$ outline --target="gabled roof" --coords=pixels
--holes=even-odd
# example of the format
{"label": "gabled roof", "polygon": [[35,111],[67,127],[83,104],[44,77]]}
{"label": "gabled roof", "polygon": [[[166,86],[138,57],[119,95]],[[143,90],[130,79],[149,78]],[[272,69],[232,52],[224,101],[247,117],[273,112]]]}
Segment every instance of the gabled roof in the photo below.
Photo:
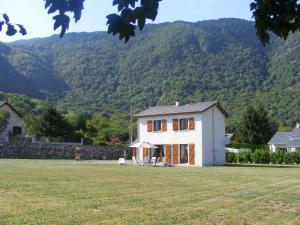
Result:
{"label": "gabled roof", "polygon": [[296,148],[300,147],[300,125],[298,122],[296,126],[291,132],[277,132],[271,139],[268,143],[270,145],[275,144],[273,145],[279,144],[284,146],[285,147]]}
{"label": "gabled roof", "polygon": [[203,102],[190,104],[175,106],[177,105],[165,106],[161,106],[151,107],[135,115],[135,117],[155,116],[160,115],[170,115],[176,114],[197,113],[202,113],[214,106],[218,107],[219,110],[223,113],[225,117],[228,117],[228,115],[224,109],[215,101],[211,102]]}
{"label": "gabled roof", "polygon": [[269,145],[272,144],[279,144],[286,145],[289,139],[290,132],[277,132],[271,139],[268,143]]}
{"label": "gabled roof", "polygon": [[6,101],[2,102],[0,102],[0,109],[1,107],[1,106],[6,105],[10,107],[18,116],[22,118],[22,116],[11,104]]}

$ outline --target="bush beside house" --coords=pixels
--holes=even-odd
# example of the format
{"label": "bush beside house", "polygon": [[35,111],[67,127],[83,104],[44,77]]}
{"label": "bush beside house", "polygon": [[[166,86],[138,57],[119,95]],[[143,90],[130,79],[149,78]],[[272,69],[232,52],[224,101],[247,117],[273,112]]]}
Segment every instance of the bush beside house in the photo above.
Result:
{"label": "bush beside house", "polygon": [[273,152],[263,149],[258,149],[254,151],[245,150],[241,150],[239,153],[227,152],[226,155],[226,162],[229,163],[245,163],[264,164],[287,164],[285,165],[292,164],[300,164],[300,151],[292,152],[279,151]]}

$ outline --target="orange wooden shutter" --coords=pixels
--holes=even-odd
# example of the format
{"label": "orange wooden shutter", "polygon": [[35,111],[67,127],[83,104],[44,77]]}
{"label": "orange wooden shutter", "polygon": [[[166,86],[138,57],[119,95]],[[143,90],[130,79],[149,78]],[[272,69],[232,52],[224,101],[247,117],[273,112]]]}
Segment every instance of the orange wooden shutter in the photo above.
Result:
{"label": "orange wooden shutter", "polygon": [[173,162],[174,164],[178,164],[179,163],[178,156],[178,144],[174,144],[173,147]]}
{"label": "orange wooden shutter", "polygon": [[173,129],[174,131],[178,131],[178,119],[173,119]]}
{"label": "orange wooden shutter", "polygon": [[167,131],[167,120],[163,119],[165,120],[162,120],[162,130],[163,132]]}
{"label": "orange wooden shutter", "polygon": [[165,158],[166,156],[166,161],[167,163],[171,163],[171,145],[166,145],[166,154]]}
{"label": "orange wooden shutter", "polygon": [[147,148],[143,148],[143,157],[148,157],[148,149]]}
{"label": "orange wooden shutter", "polygon": [[191,165],[195,165],[195,144],[189,144],[189,164]]}
{"label": "orange wooden shutter", "polygon": [[147,130],[148,132],[152,132],[152,120],[148,120],[147,123]]}
{"label": "orange wooden shutter", "polygon": [[195,123],[194,118],[189,118],[189,130],[194,130],[195,128]]}
{"label": "orange wooden shutter", "polygon": [[136,148],[132,148],[132,157],[136,157]]}

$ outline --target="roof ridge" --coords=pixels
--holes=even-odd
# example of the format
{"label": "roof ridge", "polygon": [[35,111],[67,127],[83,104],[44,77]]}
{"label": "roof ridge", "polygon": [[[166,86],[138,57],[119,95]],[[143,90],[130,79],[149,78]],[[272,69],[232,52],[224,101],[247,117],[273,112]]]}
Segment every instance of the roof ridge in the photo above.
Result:
{"label": "roof ridge", "polygon": [[203,102],[189,103],[182,105],[177,106],[175,105],[171,105],[157,106],[152,106],[148,108],[166,107],[179,107],[191,105],[204,104],[214,103],[214,104],[218,102],[216,101],[206,101],[208,102]]}

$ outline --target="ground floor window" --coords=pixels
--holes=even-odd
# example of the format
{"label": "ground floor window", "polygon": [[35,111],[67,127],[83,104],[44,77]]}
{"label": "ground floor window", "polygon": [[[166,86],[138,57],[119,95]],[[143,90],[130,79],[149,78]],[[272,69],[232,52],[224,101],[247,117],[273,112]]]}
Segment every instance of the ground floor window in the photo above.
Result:
{"label": "ground floor window", "polygon": [[186,144],[181,144],[180,147],[180,164],[184,164],[188,163],[188,145]]}
{"label": "ground floor window", "polygon": [[22,134],[22,128],[20,127],[14,126],[13,129],[13,136],[17,136]]}

